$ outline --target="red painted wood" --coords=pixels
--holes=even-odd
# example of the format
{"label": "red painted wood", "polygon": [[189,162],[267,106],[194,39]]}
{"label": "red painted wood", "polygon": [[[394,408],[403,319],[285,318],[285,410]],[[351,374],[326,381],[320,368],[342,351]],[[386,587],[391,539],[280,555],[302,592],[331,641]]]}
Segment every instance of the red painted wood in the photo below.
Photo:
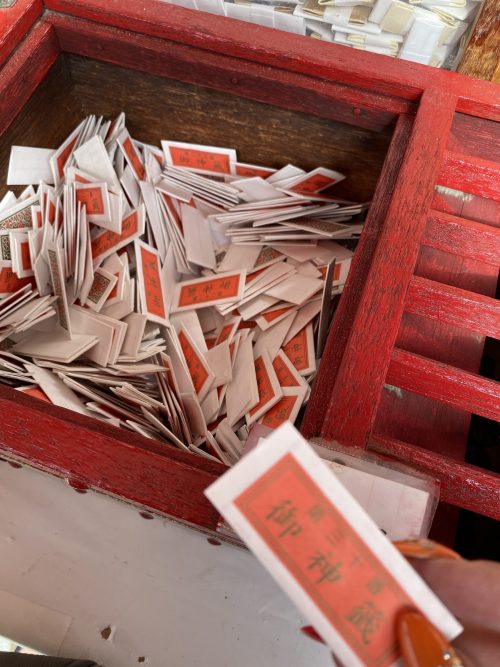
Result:
{"label": "red painted wood", "polygon": [[496,519],[500,521],[500,475],[479,468],[400,441],[374,434],[370,442],[369,449],[389,456],[404,463],[411,461],[415,467],[441,481],[440,500]]}
{"label": "red painted wood", "polygon": [[495,228],[483,223],[465,219],[460,217],[436,211],[431,211],[422,242],[426,245],[442,251],[481,261],[496,266],[500,266],[500,228]]}
{"label": "red painted wood", "polygon": [[0,73],[0,135],[5,131],[52,66],[59,54],[59,50],[54,31],[50,24],[39,22],[31,31],[5,64]]}
{"label": "red painted wood", "polygon": [[444,186],[476,195],[482,197],[500,200],[500,164],[475,157],[446,152],[437,182]]}
{"label": "red painted wood", "polygon": [[437,172],[455,110],[456,98],[443,91],[429,89],[423,95],[404,160],[379,238],[367,283],[364,288],[332,393],[320,435],[328,439],[333,437],[345,445],[360,446],[365,444],[372,427],[403,310],[405,293],[417,258],[420,240],[425,226]]}
{"label": "red painted wood", "polygon": [[159,513],[193,524],[202,529],[215,530],[218,518],[217,512],[203,495],[204,489],[223,471],[224,467],[160,444],[133,434],[125,434],[122,430],[100,424],[93,419],[80,416],[20,394],[0,385],[0,413],[9,417],[3,420],[0,435],[0,448],[2,455],[66,479],[76,484],[116,496]]}
{"label": "red painted wood", "polygon": [[386,380],[390,384],[428,397],[481,416],[494,420],[500,420],[500,383],[496,382],[475,374],[455,368],[446,364],[398,349],[394,349]]}
{"label": "red painted wood", "polygon": [[23,37],[31,27],[41,13],[43,7],[42,0],[17,0],[14,5],[8,8],[0,9],[0,65],[2,65],[10,54],[15,48]]}
{"label": "red painted wood", "polygon": [[424,90],[433,87],[440,87],[457,96],[457,110],[499,120],[500,116],[500,101],[494,87],[485,82],[442,70],[365,52],[358,52],[335,45],[223,17],[186,9],[156,0],[137,0],[132,3],[125,0],[44,0],[47,7],[65,14],[81,17],[94,21],[183,43],[272,66],[295,71],[390,96],[417,101]]}
{"label": "red painted wood", "polygon": [[240,63],[236,70],[234,58],[221,54],[202,51],[182,44],[171,42],[64,16],[49,15],[46,19],[55,27],[62,50],[64,51],[191,83],[200,84],[260,101],[375,130],[380,130],[394,123],[399,113],[414,109],[406,102],[352,89],[332,82],[325,82],[296,73],[273,69],[249,61]]}
{"label": "red painted wood", "polygon": [[365,222],[363,232],[353,259],[342,298],[338,307],[325,348],[323,358],[329,362],[321,364],[318,372],[301,426],[301,430],[305,437],[314,437],[320,433],[336,378],[359,305],[362,293],[369,276],[375,250],[405,153],[413,126],[414,118],[407,115],[401,115],[397,123],[378,183],[376,191]]}
{"label": "red painted wood", "polygon": [[416,276],[412,276],[406,298],[405,311],[436,320],[442,323],[464,328],[482,335],[500,338],[500,302],[495,299]]}

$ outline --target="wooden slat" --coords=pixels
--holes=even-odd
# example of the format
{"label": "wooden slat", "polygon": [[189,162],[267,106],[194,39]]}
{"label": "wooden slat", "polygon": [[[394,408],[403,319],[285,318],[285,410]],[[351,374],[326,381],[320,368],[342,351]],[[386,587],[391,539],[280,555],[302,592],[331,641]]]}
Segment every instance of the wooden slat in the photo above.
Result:
{"label": "wooden slat", "polygon": [[491,380],[475,374],[414,354],[396,348],[393,352],[386,379],[387,383],[399,388],[420,394],[474,414],[494,420],[500,420],[500,383]]}
{"label": "wooden slat", "polygon": [[374,254],[369,276],[362,293],[330,399],[321,433],[326,439],[335,438],[345,445],[364,446],[372,427],[404,307],[404,298],[417,258],[422,234],[426,224],[438,169],[446,143],[456,104],[456,98],[443,91],[429,89],[423,95],[410,140]]}
{"label": "wooden slat", "polygon": [[438,184],[482,197],[500,200],[500,164],[476,157],[447,152],[444,157],[438,178]]}
{"label": "wooden slat", "polygon": [[469,220],[453,215],[436,211],[431,211],[426,229],[421,243],[445,252],[451,253],[497,266],[500,266],[500,229],[478,222]]}
{"label": "wooden slat", "polygon": [[441,481],[440,500],[447,503],[500,520],[500,475],[485,470],[413,445],[397,440],[387,438],[376,433],[370,441],[369,449],[392,457],[397,460],[415,467]]}
{"label": "wooden slat", "polygon": [[458,71],[466,75],[500,83],[500,28],[498,0],[484,0],[480,11],[480,15],[475,26],[470,40],[459,66]]}
{"label": "wooden slat", "polygon": [[0,72],[0,136],[4,132],[43,79],[59,55],[59,50],[54,30],[50,24],[38,22],[3,67]]}
{"label": "wooden slat", "polygon": [[227,54],[207,51],[189,45],[138,34],[93,22],[55,14],[48,14],[44,18],[56,31],[62,51],[185,82],[203,85],[237,95],[361,127],[379,131],[393,125],[399,113],[414,110],[414,106],[400,100],[395,100],[367,91],[360,91],[338,83],[323,81],[300,73],[273,68],[254,62],[241,60],[235,69],[235,59]]}
{"label": "wooden slat", "polygon": [[0,455],[24,463],[68,480],[74,487],[94,489],[206,530],[215,530],[219,515],[204,496],[204,489],[224,471],[225,467],[122,430],[26,396],[7,387],[0,385],[0,413],[9,417],[2,419],[0,434]]}
{"label": "wooden slat", "polygon": [[66,14],[199,47],[209,51],[218,51],[237,58],[261,63],[348,85],[358,89],[375,90],[385,97],[417,101],[424,90],[437,86],[457,97],[457,111],[480,115],[496,120],[500,120],[500,101],[494,87],[477,80],[472,80],[458,74],[397,59],[382,58],[372,53],[355,51],[339,46],[236,20],[186,9],[156,0],[44,0],[49,8]]}
{"label": "wooden slat", "polygon": [[341,300],[335,315],[325,348],[323,358],[329,362],[321,364],[301,426],[301,430],[306,437],[313,437],[319,434],[324,420],[330,398],[331,389],[334,385],[347,341],[352,329],[354,317],[359,307],[359,301],[368,278],[375,249],[407,147],[414,119],[408,115],[402,115],[397,123],[378,183],[377,188],[364,225],[363,232],[353,259]]}
{"label": "wooden slat", "polygon": [[3,64],[22,38],[26,34],[42,11],[42,0],[18,0],[10,7],[0,9],[0,65]]}
{"label": "wooden slat", "polygon": [[416,276],[412,276],[406,298],[405,311],[426,317],[440,322],[472,331],[485,336],[500,338],[500,302],[492,298]]}

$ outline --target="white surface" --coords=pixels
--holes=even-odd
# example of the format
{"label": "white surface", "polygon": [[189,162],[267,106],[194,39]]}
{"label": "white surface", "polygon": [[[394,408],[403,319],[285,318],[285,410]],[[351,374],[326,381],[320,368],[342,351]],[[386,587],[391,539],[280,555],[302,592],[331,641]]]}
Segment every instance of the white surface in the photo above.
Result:
{"label": "white surface", "polygon": [[[332,663],[325,648],[300,634],[299,628],[306,623],[252,555],[235,547],[210,545],[204,535],[156,517],[153,521],[143,520],[136,508],[95,493],[78,494],[63,481],[27,468],[14,469],[6,463],[0,464],[0,634],[8,634],[21,643],[35,647],[43,635],[50,646],[59,647],[59,655],[94,659],[107,667],[138,667],[137,657],[145,656],[148,667],[331,667]],[[109,640],[102,639],[100,631],[108,626],[113,629]],[[22,609],[37,611],[36,623]],[[4,604],[8,599],[5,593],[15,597],[16,605]]]}

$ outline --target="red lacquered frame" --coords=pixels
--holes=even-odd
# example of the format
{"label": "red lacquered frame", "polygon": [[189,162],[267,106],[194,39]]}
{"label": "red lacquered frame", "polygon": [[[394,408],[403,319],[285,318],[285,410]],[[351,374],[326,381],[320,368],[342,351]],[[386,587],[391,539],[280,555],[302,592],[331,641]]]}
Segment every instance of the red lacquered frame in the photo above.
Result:
{"label": "red lacquered frame", "polygon": [[[500,395],[498,384],[477,375],[484,335],[498,336],[500,314],[492,293],[499,264],[499,221],[468,219],[464,211],[445,211],[433,189],[437,183],[498,202],[500,169],[492,145],[491,131],[476,128],[478,120],[500,121],[499,87],[444,71],[348,49],[170,5],[154,0],[46,0],[43,14],[0,71],[0,135],[7,128],[62,51],[205,85],[205,74],[210,73],[210,86],[247,97],[376,129],[398,120],[367,222],[303,424],[306,436],[320,435],[354,447],[371,448],[413,465],[441,479],[443,501],[500,519],[500,476],[461,462],[464,446],[446,442],[439,448],[393,436],[387,427],[385,385],[435,400],[445,410],[458,408],[464,413],[457,417],[463,433],[472,412],[499,419]],[[217,518],[202,491],[224,468],[91,420],[0,387],[1,432],[0,449],[6,458],[21,461],[63,477],[76,486],[92,487],[206,530],[214,530]],[[443,326],[458,324],[467,336],[472,367],[453,366],[445,355],[426,358],[418,348],[419,331],[404,319],[408,313]],[[486,292],[476,293],[470,283],[447,285],[434,254],[447,252],[450,276],[456,263],[483,262]],[[464,114],[458,135],[450,131],[457,113]],[[439,409],[431,416],[435,423],[452,415]],[[329,98],[336,101],[335,109],[325,113]],[[478,157],[477,145],[486,147]]]}

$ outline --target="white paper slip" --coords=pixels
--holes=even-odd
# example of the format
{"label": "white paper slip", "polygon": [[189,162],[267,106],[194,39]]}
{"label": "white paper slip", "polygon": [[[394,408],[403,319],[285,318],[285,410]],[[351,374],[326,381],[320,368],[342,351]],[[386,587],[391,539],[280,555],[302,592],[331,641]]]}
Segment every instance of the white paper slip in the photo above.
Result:
{"label": "white paper slip", "polygon": [[402,664],[395,628],[397,615],[409,607],[419,609],[450,641],[463,631],[458,622],[393,546],[352,496],[291,424],[284,424],[205,491],[207,496],[303,613],[340,660],[350,667],[390,667]]}
{"label": "white paper slip", "polygon": [[53,176],[50,164],[50,160],[56,152],[52,149],[36,148],[21,146],[12,146],[9,163],[7,179],[7,185],[36,185],[41,181],[50,184],[54,183]]}

